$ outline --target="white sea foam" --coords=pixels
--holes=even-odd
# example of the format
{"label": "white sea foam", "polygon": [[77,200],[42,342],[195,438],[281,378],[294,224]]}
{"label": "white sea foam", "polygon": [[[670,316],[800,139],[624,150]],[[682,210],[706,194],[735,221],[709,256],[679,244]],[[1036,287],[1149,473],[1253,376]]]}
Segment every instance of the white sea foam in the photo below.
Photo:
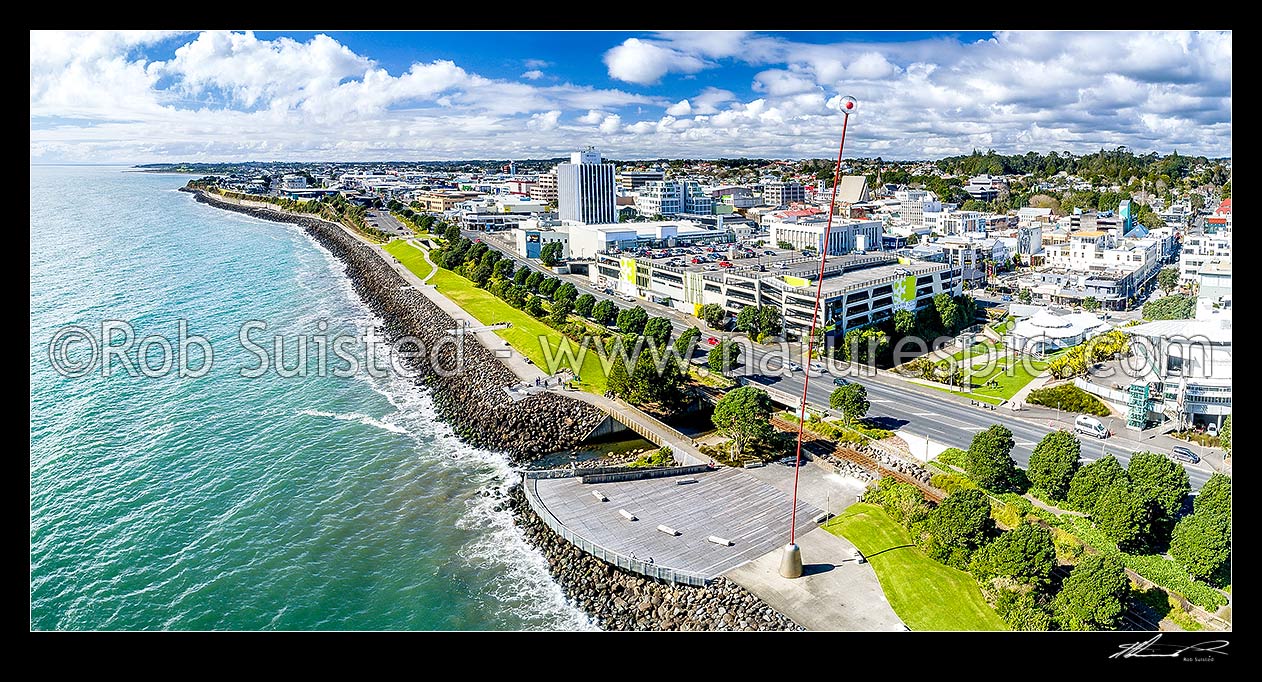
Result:
{"label": "white sea foam", "polygon": [[[507,508],[495,511],[496,504],[505,498],[477,494],[467,501],[468,508],[457,523],[457,527],[469,531],[470,539],[460,554],[470,566],[501,566],[486,589],[527,628],[545,630],[597,630],[588,616],[567,600],[560,586],[551,578],[545,557],[529,544]],[[411,436],[418,444],[418,455],[427,459],[426,465],[456,467],[471,474],[470,483],[480,490],[502,488],[517,478],[505,454],[471,446],[461,441],[450,425],[438,418],[429,390],[410,379],[392,373],[385,377],[375,377],[362,373],[356,376],[389,402],[395,410],[377,419],[358,414],[344,415],[306,411],[316,416],[365,418],[367,423]],[[361,334],[370,326],[380,326],[384,323],[355,294],[349,278],[342,276],[342,264],[326,249],[312,239],[341,284],[337,292],[361,315],[352,320]]]}
{"label": "white sea foam", "polygon": [[335,413],[310,409],[300,411],[299,414],[307,416],[323,417],[346,421],[355,421],[362,424],[382,429],[394,433],[411,435],[409,431],[403,427],[380,420],[367,415],[356,413]]}

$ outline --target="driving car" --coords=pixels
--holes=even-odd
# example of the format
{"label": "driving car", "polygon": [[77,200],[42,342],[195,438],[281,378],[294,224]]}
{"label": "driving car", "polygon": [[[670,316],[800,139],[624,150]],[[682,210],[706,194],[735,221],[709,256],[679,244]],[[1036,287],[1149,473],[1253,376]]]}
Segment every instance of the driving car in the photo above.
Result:
{"label": "driving car", "polygon": [[826,371],[826,368],[824,364],[820,362],[811,362],[809,365],[812,371],[819,372],[821,373]]}
{"label": "driving car", "polygon": [[1188,448],[1183,446],[1174,446],[1171,450],[1170,457],[1174,459],[1195,464],[1200,462],[1200,458]]}
{"label": "driving car", "polygon": [[707,339],[707,344],[712,345],[717,345],[720,341],[715,337],[712,336]]}
{"label": "driving car", "polygon": [[843,377],[834,377],[833,382],[835,386],[844,386],[850,383],[848,380]]}
{"label": "driving car", "polygon": [[803,368],[801,365],[795,362],[789,361],[786,365],[790,371],[799,371]]}

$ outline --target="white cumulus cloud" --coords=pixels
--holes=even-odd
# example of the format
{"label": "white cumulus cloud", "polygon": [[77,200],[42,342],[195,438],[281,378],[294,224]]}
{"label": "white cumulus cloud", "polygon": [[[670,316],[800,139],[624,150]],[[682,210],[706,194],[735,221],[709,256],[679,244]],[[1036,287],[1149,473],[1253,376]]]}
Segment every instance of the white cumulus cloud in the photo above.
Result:
{"label": "white cumulus cloud", "polygon": [[703,59],[657,42],[631,38],[605,53],[604,58],[610,77],[625,81],[643,85],[656,84],[666,73],[695,73],[706,68],[707,64]]}

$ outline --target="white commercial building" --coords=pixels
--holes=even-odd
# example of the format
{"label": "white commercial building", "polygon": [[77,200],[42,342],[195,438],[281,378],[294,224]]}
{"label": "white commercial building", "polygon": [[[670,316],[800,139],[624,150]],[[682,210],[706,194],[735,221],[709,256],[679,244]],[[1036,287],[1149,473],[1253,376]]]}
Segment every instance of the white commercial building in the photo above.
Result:
{"label": "white commercial building", "polygon": [[768,182],[763,184],[763,203],[768,206],[775,207],[783,207],[796,202],[806,202],[805,186],[795,182]]}
{"label": "white commercial building", "polygon": [[[1079,344],[1090,338],[1110,330],[1112,325],[1091,313],[1073,313],[1061,315],[1054,314],[1044,308],[1039,307],[1036,311],[1023,319],[1019,319],[1011,332],[1011,346],[1025,353],[1041,356],[1065,348]],[[1013,305],[1013,314],[1019,318],[1018,310],[1034,306],[1019,306]]]}
{"label": "white commercial building", "polygon": [[[840,219],[835,217],[829,234],[828,255],[839,255],[858,250],[865,251],[878,251],[882,249],[882,225],[880,221],[868,220]],[[812,249],[819,253],[824,247],[824,239],[827,220],[816,219],[799,219],[795,222],[787,222],[781,219],[769,218],[763,223],[770,228],[770,241],[775,244],[787,241],[795,250]]]}
{"label": "white commercial building", "polygon": [[1053,221],[1052,208],[1022,207],[1017,213],[1019,224],[1024,225],[1042,223],[1044,224]]}
{"label": "white commercial building", "polygon": [[1184,234],[1179,263],[1180,283],[1193,283],[1197,281],[1203,267],[1209,263],[1230,257],[1232,253],[1232,242],[1230,234],[1221,232],[1212,234]]}
{"label": "white commercial building", "polygon": [[641,186],[635,200],[636,209],[643,215],[648,216],[658,215],[670,216],[682,213],[712,214],[714,206],[713,199],[704,191],[698,182],[691,180],[671,180],[667,181],[650,181]]}
{"label": "white commercial building", "polygon": [[724,243],[732,241],[732,234],[729,230],[703,225],[687,220],[635,222],[602,224],[587,224],[571,223],[566,226],[569,234],[569,251],[574,258],[590,259],[601,253],[633,250],[646,246],[674,246],[680,244],[707,243]]}
{"label": "white commercial building", "polygon": [[1205,320],[1170,320],[1149,322],[1138,326],[1119,328],[1132,336],[1132,351],[1141,366],[1141,376],[1131,384],[1132,412],[1128,417],[1130,423],[1141,423],[1153,411],[1184,425],[1222,425],[1222,420],[1232,411],[1232,330],[1230,318]]}
{"label": "white commercial building", "polygon": [[614,164],[602,162],[600,152],[589,149],[571,154],[571,162],[560,164],[556,167],[559,215],[561,219],[591,224],[609,224],[617,221],[615,189]]}
{"label": "white commercial building", "polygon": [[1228,257],[1214,260],[1203,265],[1198,275],[1198,298],[1216,300],[1226,297],[1230,298],[1232,291],[1232,259]]}
{"label": "white commercial building", "polygon": [[558,201],[558,190],[556,170],[554,169],[537,177],[537,181],[529,188],[529,194],[532,199],[546,203],[552,203]]}
{"label": "white commercial building", "polygon": [[561,258],[566,259],[570,258],[568,226],[552,224],[556,221],[542,221],[535,219],[530,219],[520,223],[512,229],[516,251],[520,256],[528,258],[540,258],[542,247],[547,244],[556,242],[562,244]]}
{"label": "white commercial building", "polygon": [[987,175],[981,175],[970,178],[969,182],[963,187],[974,199],[987,202],[992,201],[998,196],[999,189],[1006,184],[1002,178],[994,177]]}
{"label": "white commercial building", "polygon": [[655,167],[648,170],[639,171],[624,170],[616,174],[616,180],[619,188],[625,192],[632,192],[637,190],[650,182],[665,180],[665,171],[659,167]]}
{"label": "white commercial building", "polygon": [[297,174],[287,174],[282,177],[281,184],[282,189],[288,190],[305,189],[308,185],[307,181],[305,176]]}
{"label": "white commercial building", "polygon": [[457,219],[465,228],[487,230],[510,227],[528,218],[539,216],[547,212],[546,203],[518,195],[498,195],[498,196],[475,199],[460,204]]}
{"label": "white commercial building", "polygon": [[984,214],[976,211],[968,211],[948,210],[944,208],[942,211],[924,213],[924,224],[940,235],[956,235],[974,232],[985,232],[987,220]]}
{"label": "white commercial building", "polygon": [[932,192],[924,190],[907,189],[894,192],[894,196],[899,202],[898,214],[901,220],[911,225],[918,227],[925,225],[925,212],[936,213],[942,211],[942,204]]}

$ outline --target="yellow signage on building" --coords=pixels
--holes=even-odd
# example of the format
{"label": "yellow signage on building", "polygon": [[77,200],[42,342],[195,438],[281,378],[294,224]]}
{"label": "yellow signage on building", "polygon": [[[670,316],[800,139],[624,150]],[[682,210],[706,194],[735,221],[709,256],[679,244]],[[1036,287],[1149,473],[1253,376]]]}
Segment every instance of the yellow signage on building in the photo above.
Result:
{"label": "yellow signage on building", "polygon": [[620,273],[623,280],[635,284],[636,280],[636,261],[634,257],[620,257]]}
{"label": "yellow signage on building", "polygon": [[800,277],[785,275],[783,277],[784,282],[790,286],[799,287],[810,285],[810,281]]}
{"label": "yellow signage on building", "polygon": [[910,265],[910,259],[903,256],[898,256],[898,263],[902,265]]}

